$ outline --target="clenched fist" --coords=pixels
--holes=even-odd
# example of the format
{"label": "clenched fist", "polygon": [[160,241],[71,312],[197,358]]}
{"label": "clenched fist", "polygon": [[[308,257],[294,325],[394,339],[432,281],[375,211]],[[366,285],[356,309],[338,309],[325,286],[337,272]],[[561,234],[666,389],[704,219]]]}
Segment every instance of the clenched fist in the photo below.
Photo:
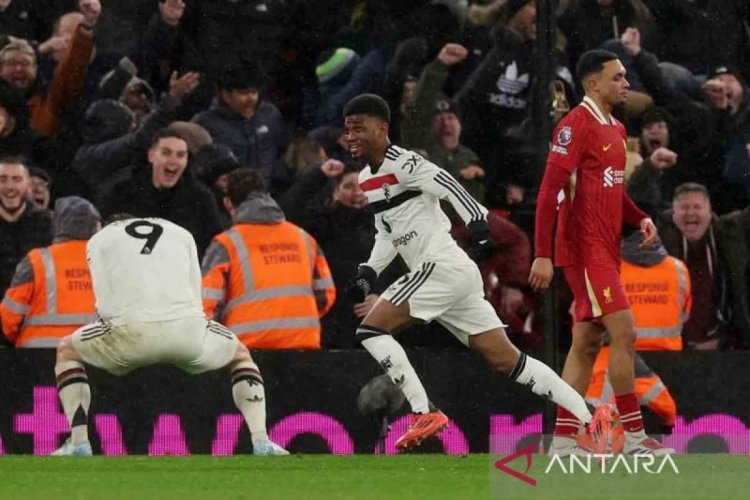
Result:
{"label": "clenched fist", "polygon": [[441,50],[437,58],[446,66],[450,67],[463,61],[467,57],[468,53],[466,48],[459,44],[451,43],[447,43]]}

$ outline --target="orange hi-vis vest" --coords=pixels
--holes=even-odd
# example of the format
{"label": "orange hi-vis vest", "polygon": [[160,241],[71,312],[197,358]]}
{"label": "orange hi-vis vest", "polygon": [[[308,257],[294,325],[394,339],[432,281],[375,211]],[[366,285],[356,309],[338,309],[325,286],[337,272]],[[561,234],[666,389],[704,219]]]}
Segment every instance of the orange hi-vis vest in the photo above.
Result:
{"label": "orange hi-vis vest", "polygon": [[623,261],[621,269],[621,279],[631,307],[635,323],[637,337],[635,346],[636,350],[682,350],[682,327],[687,320],[691,307],[691,285],[688,270],[683,262],[668,255],[661,263],[650,267],[639,266]]}
{"label": "orange hi-vis vest", "polygon": [[[300,228],[288,222],[273,224],[241,223],[216,236],[204,259],[212,268],[203,270],[203,303],[207,315],[220,321],[236,334],[242,343],[250,348],[271,349],[319,349],[321,345],[321,331],[319,319],[333,306],[336,292],[328,265],[315,240]],[[212,261],[210,254],[222,251],[222,246],[227,257]]]}
{"label": "orange hi-vis vest", "polygon": [[[674,426],[676,418],[676,404],[668,389],[658,375],[652,371],[641,357],[636,352],[635,357],[635,379],[634,392],[638,399],[639,405],[648,407],[658,415],[666,426]],[[602,403],[613,402],[615,394],[608,378],[608,369],[610,354],[610,349],[607,345],[600,350],[594,365],[590,382],[585,397],[588,402],[596,406]]]}
{"label": "orange hi-vis vest", "polygon": [[97,320],[91,277],[86,258],[86,240],[69,240],[46,247],[32,250],[18,265],[12,282],[0,306],[4,335],[18,347],[55,347],[60,338],[72,333],[80,327]]}

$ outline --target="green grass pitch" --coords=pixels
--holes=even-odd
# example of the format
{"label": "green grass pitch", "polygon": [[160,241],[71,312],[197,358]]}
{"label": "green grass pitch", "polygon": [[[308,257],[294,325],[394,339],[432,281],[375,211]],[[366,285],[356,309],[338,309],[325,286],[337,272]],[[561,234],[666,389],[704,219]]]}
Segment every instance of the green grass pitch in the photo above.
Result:
{"label": "green grass pitch", "polygon": [[[195,498],[202,499],[400,499],[577,498],[750,498],[750,456],[706,455],[682,455],[673,457],[679,473],[627,475],[623,470],[612,474],[564,474],[559,471],[545,475],[548,458],[535,454],[529,475],[538,479],[537,487],[532,487],[495,469],[493,463],[500,457],[478,454],[459,456],[413,454],[400,456],[370,456],[295,455],[288,457],[261,457],[245,456],[223,457],[196,456],[184,457],[104,457],[82,458],[11,456],[0,457],[0,499],[157,499],[161,500]],[[524,471],[525,463],[522,459],[509,465],[516,470]]]}

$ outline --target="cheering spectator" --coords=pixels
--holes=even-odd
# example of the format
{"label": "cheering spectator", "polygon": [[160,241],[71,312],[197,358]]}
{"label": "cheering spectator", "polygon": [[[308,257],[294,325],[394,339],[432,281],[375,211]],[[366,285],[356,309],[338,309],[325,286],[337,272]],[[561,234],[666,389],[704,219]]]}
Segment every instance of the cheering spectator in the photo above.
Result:
{"label": "cheering spectator", "polygon": [[0,160],[0,296],[4,294],[10,283],[16,266],[26,253],[35,248],[49,245],[52,240],[52,222],[50,212],[39,208],[32,202],[28,200],[31,184],[29,170],[22,160],[10,157]]}
{"label": "cheering spectator", "polygon": [[61,117],[67,106],[80,92],[83,86],[87,67],[93,51],[93,26],[85,23],[78,25],[73,35],[68,49],[60,62],[56,65],[53,76],[48,86],[44,86],[38,79],[37,56],[30,44],[24,40],[14,40],[0,50],[0,78],[22,90],[26,96],[31,118],[31,128],[43,135],[54,135],[57,131]]}
{"label": "cheering spectator", "polygon": [[685,262],[689,271],[693,294],[692,313],[682,332],[686,349],[709,350],[740,346],[745,349],[750,348],[750,303],[746,281],[749,260],[747,235],[750,228],[750,208],[717,217],[712,211],[709,191],[697,182],[680,185],[675,192],[672,212],[666,215],[660,229],[663,242],[669,254]]}
{"label": "cheering spectator", "polygon": [[101,211],[104,218],[120,212],[129,213],[137,217],[158,217],[166,219],[185,228],[193,235],[201,257],[212,238],[221,228],[216,201],[206,186],[193,178],[186,170],[188,163],[187,143],[178,133],[168,130],[161,130],[155,134],[148,152],[148,166],[144,168],[138,165],[132,169],[131,177],[115,184],[102,203]]}
{"label": "cheering spectator", "polygon": [[462,124],[458,111],[451,101],[440,92],[448,76],[448,69],[466,59],[467,51],[463,46],[456,44],[446,44],[441,50],[436,60],[425,67],[415,90],[413,101],[407,109],[407,114],[401,129],[402,138],[401,144],[407,148],[425,151],[430,161],[451,173],[473,197],[480,202],[484,201],[485,187],[483,181],[485,174],[478,157],[472,150],[460,143]]}

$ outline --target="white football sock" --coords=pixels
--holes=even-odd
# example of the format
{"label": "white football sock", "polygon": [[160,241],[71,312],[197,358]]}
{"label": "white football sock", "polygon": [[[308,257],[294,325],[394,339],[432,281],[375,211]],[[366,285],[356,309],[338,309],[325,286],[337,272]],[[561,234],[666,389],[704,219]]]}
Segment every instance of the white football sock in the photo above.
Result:
{"label": "white football sock", "polygon": [[252,442],[268,440],[266,428],[266,406],[263,380],[257,365],[253,362],[244,361],[236,364],[233,369],[231,374],[233,398],[236,406],[242,414],[250,431]]}
{"label": "white football sock", "polygon": [[55,365],[56,382],[60,399],[67,419],[71,428],[71,439],[73,445],[79,445],[88,442],[88,415],[91,399],[90,387],[88,383],[88,379],[83,364],[76,361],[66,361]]}
{"label": "white football sock", "polygon": [[560,378],[553,370],[543,363],[522,352],[516,366],[510,374],[510,378],[520,384],[529,387],[535,394],[551,400],[569,411],[586,425],[592,420],[592,416],[583,398],[569,385]]}
{"label": "white football sock", "polygon": [[[374,331],[375,335],[363,338],[362,344],[365,348],[375,359],[398,387],[402,390],[414,413],[430,413],[428,397],[424,388],[408,358],[402,346],[390,335]],[[358,330],[358,334],[368,333],[364,330],[370,327],[362,326]]]}

